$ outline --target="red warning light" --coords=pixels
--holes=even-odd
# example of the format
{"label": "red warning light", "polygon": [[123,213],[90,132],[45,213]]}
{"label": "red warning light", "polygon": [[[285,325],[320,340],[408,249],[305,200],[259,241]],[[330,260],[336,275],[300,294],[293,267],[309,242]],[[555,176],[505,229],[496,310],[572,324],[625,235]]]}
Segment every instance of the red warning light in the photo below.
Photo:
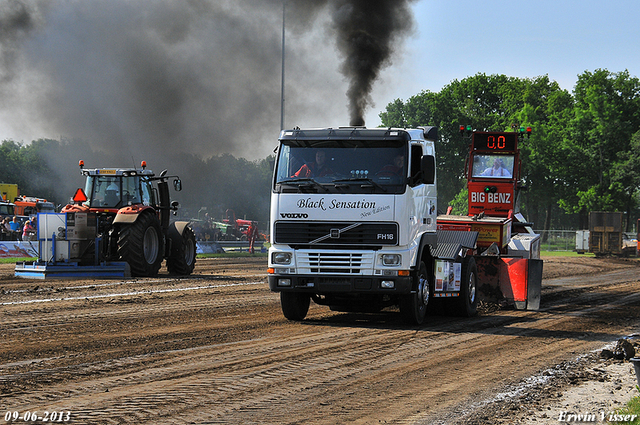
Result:
{"label": "red warning light", "polygon": [[79,204],[87,201],[87,197],[82,188],[78,188],[75,193],[73,197],[73,200],[74,202]]}
{"label": "red warning light", "polygon": [[143,161],[141,162],[141,166],[144,170],[147,166],[147,165],[146,161]]}
{"label": "red warning light", "polygon": [[80,160],[79,163],[79,167],[82,168],[83,168],[85,164],[83,160]]}

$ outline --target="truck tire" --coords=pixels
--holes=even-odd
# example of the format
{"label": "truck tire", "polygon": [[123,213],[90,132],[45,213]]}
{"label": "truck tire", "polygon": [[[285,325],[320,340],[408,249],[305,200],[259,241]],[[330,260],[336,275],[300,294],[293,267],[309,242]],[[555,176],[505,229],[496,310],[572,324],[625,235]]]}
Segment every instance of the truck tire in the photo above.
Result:
{"label": "truck tire", "polygon": [[478,302],[477,295],[477,283],[478,275],[476,263],[473,256],[468,256],[463,259],[461,274],[461,279],[460,296],[455,301],[456,305],[455,312],[456,315],[462,317],[470,317],[477,314],[477,306]]}
{"label": "truck tire", "polygon": [[430,301],[432,293],[432,287],[425,263],[421,261],[416,275],[417,283],[416,292],[401,296],[399,305],[402,318],[405,323],[419,325],[423,323],[427,312],[427,307]]}
{"label": "truck tire", "polygon": [[152,214],[146,213],[140,215],[136,221],[131,224],[121,225],[118,240],[118,254],[120,258],[128,263],[130,267],[132,276],[147,277],[153,277],[157,275],[162,263],[164,254],[164,240],[162,230],[158,218]]}
{"label": "truck tire", "polygon": [[171,254],[167,260],[167,269],[171,274],[182,275],[190,275],[194,269],[196,261],[196,239],[193,230],[187,226],[179,239],[173,239]]}
{"label": "truck tire", "polygon": [[294,321],[301,321],[306,317],[310,304],[310,295],[302,293],[290,292],[280,292],[281,307],[284,315],[287,319]]}

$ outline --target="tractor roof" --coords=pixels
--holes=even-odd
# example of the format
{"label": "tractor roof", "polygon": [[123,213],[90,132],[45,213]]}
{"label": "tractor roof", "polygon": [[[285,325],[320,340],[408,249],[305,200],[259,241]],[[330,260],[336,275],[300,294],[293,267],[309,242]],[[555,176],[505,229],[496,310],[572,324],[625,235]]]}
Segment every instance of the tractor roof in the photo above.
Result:
{"label": "tractor roof", "polygon": [[134,176],[139,175],[150,176],[154,176],[154,173],[150,170],[145,169],[125,168],[111,168],[109,169],[82,169],[82,174],[86,176],[102,176],[100,175],[109,176]]}
{"label": "tractor roof", "polygon": [[88,176],[99,176],[103,175],[108,176],[126,176],[124,177],[140,175],[148,176],[152,177],[155,174],[150,170],[145,169],[147,165],[146,161],[141,161],[141,168],[114,168],[92,169],[88,169],[84,168],[85,164],[83,160],[80,160],[78,164],[80,168],[83,175]]}

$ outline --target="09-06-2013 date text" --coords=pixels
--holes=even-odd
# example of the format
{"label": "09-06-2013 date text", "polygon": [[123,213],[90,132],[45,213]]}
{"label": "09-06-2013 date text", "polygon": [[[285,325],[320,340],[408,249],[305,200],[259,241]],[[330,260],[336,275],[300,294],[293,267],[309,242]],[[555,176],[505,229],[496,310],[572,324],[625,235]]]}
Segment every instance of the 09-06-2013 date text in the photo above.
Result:
{"label": "09-06-2013 date text", "polygon": [[4,418],[5,422],[11,423],[14,422],[69,422],[71,419],[71,411],[44,411],[41,415],[38,411],[30,412],[28,411],[23,413],[16,411],[6,411]]}

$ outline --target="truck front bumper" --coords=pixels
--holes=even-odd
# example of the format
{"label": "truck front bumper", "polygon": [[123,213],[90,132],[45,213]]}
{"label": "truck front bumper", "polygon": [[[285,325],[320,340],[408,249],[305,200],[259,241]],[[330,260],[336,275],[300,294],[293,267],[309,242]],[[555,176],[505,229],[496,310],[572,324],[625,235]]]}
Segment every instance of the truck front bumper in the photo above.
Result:
{"label": "truck front bumper", "polygon": [[[311,293],[318,294],[356,293],[377,294],[407,294],[411,292],[412,281],[411,277],[392,276],[394,277],[369,276],[319,275],[302,275],[280,274],[272,274],[267,277],[271,291],[278,292],[286,291]],[[394,284],[391,288],[391,282]]]}

